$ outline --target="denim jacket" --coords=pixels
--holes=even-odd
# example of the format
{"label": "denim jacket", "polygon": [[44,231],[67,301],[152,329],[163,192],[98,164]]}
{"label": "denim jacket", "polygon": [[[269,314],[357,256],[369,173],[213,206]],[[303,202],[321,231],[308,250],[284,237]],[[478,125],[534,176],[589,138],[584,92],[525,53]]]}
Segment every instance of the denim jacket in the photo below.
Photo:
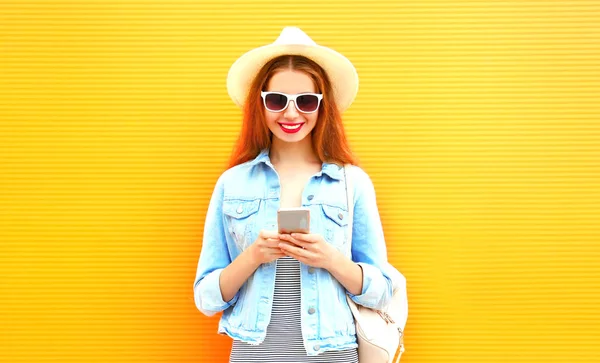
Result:
{"label": "denim jacket", "polygon": [[[302,192],[302,206],[310,208],[310,232],[321,234],[325,240],[359,265],[363,271],[362,292],[358,295],[351,294],[325,269],[315,268],[301,263],[301,321],[303,341],[308,355],[317,355],[329,350],[341,350],[357,347],[354,320],[346,299],[346,293],[358,304],[371,308],[383,308],[391,298],[393,290],[403,276],[387,261],[387,252],[373,185],[368,175],[358,166],[351,166],[349,173],[353,179],[354,210],[351,247],[347,240],[349,236],[348,211],[343,167],[323,162],[321,171],[311,177]],[[277,230],[277,211],[279,207],[280,189],[279,177],[269,158],[269,150],[265,149],[255,159],[228,169],[218,178],[206,215],[202,247],[193,288],[196,307],[208,317],[222,311],[217,332],[256,345],[264,340],[270,319],[274,292],[276,261],[260,265],[229,302],[223,300],[219,285],[220,273],[244,250],[256,240],[261,229]]]}

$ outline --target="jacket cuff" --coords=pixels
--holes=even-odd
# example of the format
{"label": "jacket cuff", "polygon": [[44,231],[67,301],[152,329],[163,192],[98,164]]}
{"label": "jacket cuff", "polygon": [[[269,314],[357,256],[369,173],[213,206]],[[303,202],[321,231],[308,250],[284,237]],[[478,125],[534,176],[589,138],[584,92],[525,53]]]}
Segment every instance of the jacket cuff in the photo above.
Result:
{"label": "jacket cuff", "polygon": [[207,315],[213,315],[216,313],[224,310],[235,304],[239,296],[239,290],[230,301],[226,302],[224,301],[221,293],[219,281],[220,275],[224,269],[222,268],[213,271],[202,279],[198,286],[198,290],[196,294],[196,304],[201,311]]}
{"label": "jacket cuff", "polygon": [[388,288],[385,278],[382,273],[378,268],[363,262],[356,262],[362,269],[363,277],[361,295],[355,295],[349,292],[346,292],[354,302],[368,308],[376,309],[380,308],[381,302],[385,300],[386,291]]}

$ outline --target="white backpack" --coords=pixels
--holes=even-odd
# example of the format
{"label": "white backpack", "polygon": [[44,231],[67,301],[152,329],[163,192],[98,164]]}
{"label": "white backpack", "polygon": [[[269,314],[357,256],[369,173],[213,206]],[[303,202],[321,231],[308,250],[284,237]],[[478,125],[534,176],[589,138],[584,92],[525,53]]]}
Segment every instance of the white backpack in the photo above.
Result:
{"label": "white backpack", "polygon": [[[401,278],[394,290],[390,304],[384,310],[374,310],[355,303],[347,294],[348,303],[354,317],[358,344],[359,363],[392,363],[397,353],[396,363],[400,361],[400,357],[405,350],[404,345],[404,330],[408,315],[406,280],[401,273]],[[352,231],[354,198],[350,196],[350,191],[354,191],[350,176],[350,168],[347,164],[344,168],[346,184],[346,192],[349,211],[349,245],[352,241]]]}

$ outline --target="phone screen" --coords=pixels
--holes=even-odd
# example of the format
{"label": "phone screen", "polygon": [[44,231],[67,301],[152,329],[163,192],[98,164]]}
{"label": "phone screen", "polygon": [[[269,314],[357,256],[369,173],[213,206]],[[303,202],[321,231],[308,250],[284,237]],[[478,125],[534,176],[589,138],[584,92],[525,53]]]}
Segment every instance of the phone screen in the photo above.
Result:
{"label": "phone screen", "polygon": [[278,233],[309,233],[310,219],[310,210],[307,208],[290,208],[288,209],[280,209],[278,212]]}

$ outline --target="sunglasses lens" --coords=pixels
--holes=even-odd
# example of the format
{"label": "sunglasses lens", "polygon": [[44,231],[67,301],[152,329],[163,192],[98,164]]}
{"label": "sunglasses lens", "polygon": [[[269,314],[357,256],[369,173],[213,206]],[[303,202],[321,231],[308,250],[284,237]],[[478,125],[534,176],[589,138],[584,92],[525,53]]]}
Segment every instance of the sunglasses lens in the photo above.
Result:
{"label": "sunglasses lens", "polygon": [[284,109],[287,104],[288,100],[286,96],[278,94],[270,93],[265,96],[265,101],[266,107],[270,110],[275,111],[279,111],[283,109]]}
{"label": "sunglasses lens", "polygon": [[319,100],[317,96],[313,95],[302,95],[297,98],[297,105],[298,109],[304,112],[313,112],[317,109],[319,104]]}

